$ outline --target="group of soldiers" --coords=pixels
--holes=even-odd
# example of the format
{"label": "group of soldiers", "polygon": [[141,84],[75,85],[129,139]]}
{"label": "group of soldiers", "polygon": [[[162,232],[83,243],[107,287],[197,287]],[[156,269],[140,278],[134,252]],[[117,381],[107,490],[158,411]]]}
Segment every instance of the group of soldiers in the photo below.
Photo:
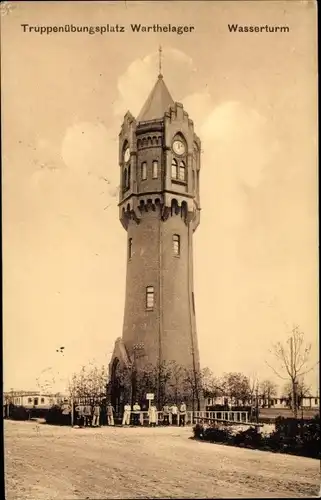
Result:
{"label": "group of soldiers", "polygon": [[[100,427],[102,422],[102,409],[100,404],[97,402],[93,404],[79,404],[75,406],[76,418],[76,424],[80,427]],[[186,422],[186,418],[187,410],[186,405],[183,401],[179,407],[175,404],[170,405],[165,403],[162,409],[162,425],[175,425],[184,426]],[[123,426],[132,425],[137,426],[142,424],[141,419],[141,412],[142,410],[140,405],[137,401],[132,408],[129,402],[125,404],[123,412],[122,423]],[[147,410],[149,427],[154,427],[159,424],[158,411],[156,405],[152,402]],[[114,426],[115,424],[114,420],[115,410],[110,401],[106,406],[107,425]]]}
{"label": "group of soldiers", "polygon": [[[186,405],[183,401],[179,407],[175,404],[168,405],[170,404],[165,403],[162,409],[162,413],[163,419],[162,421],[163,425],[174,425],[185,426],[186,420],[187,409]],[[133,406],[133,409],[128,402],[124,407],[122,423],[123,426],[130,425],[131,421],[131,414],[133,417],[133,425],[141,425],[140,417],[141,413],[141,407],[137,401]],[[152,402],[148,409],[148,419],[150,427],[155,427],[159,423],[158,418],[158,411],[156,405]]]}
{"label": "group of soldiers", "polygon": [[75,407],[77,423],[79,427],[89,427],[87,426],[96,427],[100,427],[101,423],[101,405],[97,402],[92,405],[90,404],[79,404]]}

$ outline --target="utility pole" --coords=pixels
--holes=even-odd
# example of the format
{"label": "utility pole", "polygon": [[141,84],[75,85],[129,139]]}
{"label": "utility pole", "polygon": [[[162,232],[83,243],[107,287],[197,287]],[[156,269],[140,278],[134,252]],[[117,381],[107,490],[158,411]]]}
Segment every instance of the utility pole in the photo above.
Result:
{"label": "utility pole", "polygon": [[256,392],[255,390],[256,394],[256,422],[259,423],[259,394],[258,383],[256,386]]}
{"label": "utility pole", "polygon": [[[297,394],[296,387],[297,383],[295,379],[293,378],[291,380],[292,388],[291,386],[292,392],[292,408],[295,420],[297,417],[297,407],[296,392]],[[290,339],[290,362],[291,376],[293,377],[294,375],[294,364],[293,343],[293,336],[291,336]]]}

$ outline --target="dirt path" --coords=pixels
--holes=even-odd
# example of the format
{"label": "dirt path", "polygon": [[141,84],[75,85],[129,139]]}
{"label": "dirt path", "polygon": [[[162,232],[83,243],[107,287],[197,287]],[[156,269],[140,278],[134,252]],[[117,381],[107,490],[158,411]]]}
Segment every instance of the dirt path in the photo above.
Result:
{"label": "dirt path", "polygon": [[100,499],[117,498],[188,498],[275,497],[279,498],[317,496],[320,482],[319,461],[310,459],[199,442],[189,439],[192,434],[191,428],[168,428],[142,429],[126,428],[76,429],[43,425],[32,422],[17,422],[5,421],[6,500]]}

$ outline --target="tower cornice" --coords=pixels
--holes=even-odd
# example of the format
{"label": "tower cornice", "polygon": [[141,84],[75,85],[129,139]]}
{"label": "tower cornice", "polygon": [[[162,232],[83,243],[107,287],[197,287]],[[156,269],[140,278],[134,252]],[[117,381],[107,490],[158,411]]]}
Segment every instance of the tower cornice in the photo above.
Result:
{"label": "tower cornice", "polygon": [[173,195],[180,198],[183,198],[194,199],[196,202],[194,194],[185,193],[183,194],[176,191],[170,190],[154,190],[152,191],[148,191],[137,194],[135,193],[131,193],[126,197],[123,198],[121,202],[118,203],[118,207],[119,207],[127,203],[128,203],[129,200],[133,198],[140,199],[147,197],[163,195],[168,194]]}

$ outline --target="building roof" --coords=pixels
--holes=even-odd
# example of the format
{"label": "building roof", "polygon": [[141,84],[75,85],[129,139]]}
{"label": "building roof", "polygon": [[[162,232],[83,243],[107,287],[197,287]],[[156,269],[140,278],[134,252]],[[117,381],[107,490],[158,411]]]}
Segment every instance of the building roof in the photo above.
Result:
{"label": "building roof", "polygon": [[170,106],[174,105],[174,102],[165,83],[161,74],[160,74],[142,109],[137,118],[137,122],[150,121],[157,119],[163,118],[164,114]]}

